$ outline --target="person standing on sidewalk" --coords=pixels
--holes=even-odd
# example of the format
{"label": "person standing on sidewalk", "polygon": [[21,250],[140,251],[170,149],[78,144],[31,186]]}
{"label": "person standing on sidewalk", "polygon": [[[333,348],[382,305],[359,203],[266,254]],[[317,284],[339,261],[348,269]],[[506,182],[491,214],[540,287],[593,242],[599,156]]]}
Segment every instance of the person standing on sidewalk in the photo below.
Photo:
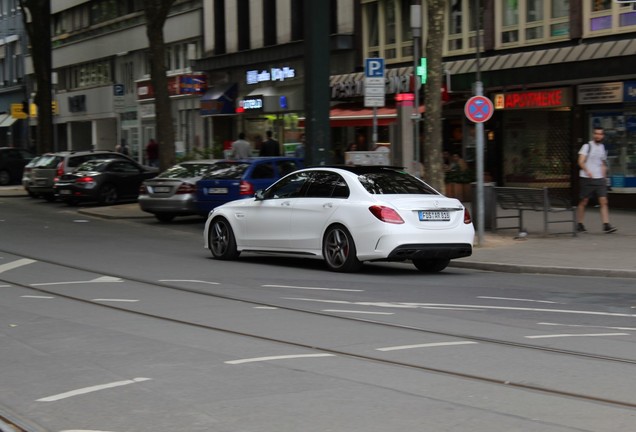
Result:
{"label": "person standing on sidewalk", "polygon": [[607,157],[605,147],[603,143],[604,133],[603,128],[593,128],[593,140],[583,145],[578,153],[578,165],[580,168],[580,199],[577,209],[577,232],[587,232],[584,223],[585,209],[591,197],[596,196],[599,203],[601,220],[603,224],[603,231],[606,233],[612,233],[618,230],[609,223],[609,213],[608,206],[606,177],[607,173]]}
{"label": "person standing on sidewalk", "polygon": [[246,137],[245,133],[241,132],[238,136],[238,139],[232,143],[231,150],[232,148],[231,158],[236,159],[241,159],[250,158],[252,150],[251,149],[251,144],[245,139]]}
{"label": "person standing on sidewalk", "polygon": [[273,132],[269,129],[266,133],[267,140],[263,142],[261,146],[259,156],[280,156],[280,145],[278,141],[273,138]]}

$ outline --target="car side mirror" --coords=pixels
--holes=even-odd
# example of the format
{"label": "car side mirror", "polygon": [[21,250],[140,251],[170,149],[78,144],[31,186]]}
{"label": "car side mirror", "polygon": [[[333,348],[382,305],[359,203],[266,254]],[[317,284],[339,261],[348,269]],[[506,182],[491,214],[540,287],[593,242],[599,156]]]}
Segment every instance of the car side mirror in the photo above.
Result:
{"label": "car side mirror", "polygon": [[262,189],[257,191],[256,192],[254,196],[257,201],[259,201],[264,200],[265,196],[264,192],[266,191],[262,190]]}

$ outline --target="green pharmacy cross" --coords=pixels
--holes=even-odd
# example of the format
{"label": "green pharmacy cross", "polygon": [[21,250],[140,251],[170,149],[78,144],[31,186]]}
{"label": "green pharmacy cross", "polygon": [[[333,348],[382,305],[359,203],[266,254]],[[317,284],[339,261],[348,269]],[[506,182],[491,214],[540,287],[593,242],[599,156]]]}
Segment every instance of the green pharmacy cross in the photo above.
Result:
{"label": "green pharmacy cross", "polygon": [[420,76],[421,80],[421,84],[426,84],[427,78],[427,59],[425,58],[421,58],[420,61],[420,65],[416,67],[418,68],[416,70],[416,75]]}

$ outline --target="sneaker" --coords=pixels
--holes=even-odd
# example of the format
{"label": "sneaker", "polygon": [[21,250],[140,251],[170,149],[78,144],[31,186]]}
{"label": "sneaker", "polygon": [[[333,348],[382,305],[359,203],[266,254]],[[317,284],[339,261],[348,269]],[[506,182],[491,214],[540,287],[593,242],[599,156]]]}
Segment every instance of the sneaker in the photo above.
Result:
{"label": "sneaker", "polygon": [[582,223],[578,223],[577,230],[577,232],[582,233],[588,232],[587,231],[585,227]]}
{"label": "sneaker", "polygon": [[608,234],[617,231],[617,228],[612,226],[609,224],[604,224],[604,226],[603,231]]}

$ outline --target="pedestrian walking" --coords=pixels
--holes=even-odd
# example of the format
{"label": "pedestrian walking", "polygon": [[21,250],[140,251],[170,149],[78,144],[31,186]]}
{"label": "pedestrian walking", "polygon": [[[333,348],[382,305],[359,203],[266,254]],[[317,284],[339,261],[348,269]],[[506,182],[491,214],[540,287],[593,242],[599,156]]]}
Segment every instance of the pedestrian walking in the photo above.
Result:
{"label": "pedestrian walking", "polygon": [[115,147],[116,152],[129,156],[129,150],[125,139],[121,139],[121,141],[119,145]]}
{"label": "pedestrian walking", "polygon": [[267,139],[262,143],[259,154],[261,156],[280,156],[280,145],[278,141],[273,138],[273,132],[269,129],[266,133]]}
{"label": "pedestrian walking", "polygon": [[146,155],[149,166],[155,167],[159,167],[159,145],[155,140],[151,138],[146,146]]}
{"label": "pedestrian walking", "polygon": [[596,126],[593,130],[593,140],[583,145],[579,151],[578,156],[578,165],[580,168],[580,199],[577,209],[577,232],[587,232],[584,223],[585,209],[591,197],[596,197],[599,203],[601,220],[603,224],[603,231],[606,233],[613,233],[618,229],[609,224],[609,215],[606,178],[607,174],[607,156],[604,144],[603,145],[604,129]]}
{"label": "pedestrian walking", "polygon": [[242,159],[247,158],[251,156],[251,145],[245,138],[245,133],[241,132],[238,136],[238,139],[232,143],[232,150],[231,157],[234,159]]}

